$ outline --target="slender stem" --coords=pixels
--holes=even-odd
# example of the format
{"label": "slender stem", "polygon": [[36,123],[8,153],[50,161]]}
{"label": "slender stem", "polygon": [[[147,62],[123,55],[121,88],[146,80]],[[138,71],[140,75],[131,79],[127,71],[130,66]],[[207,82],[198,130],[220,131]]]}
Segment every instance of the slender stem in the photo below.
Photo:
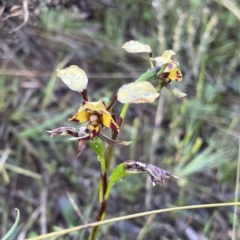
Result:
{"label": "slender stem", "polygon": [[59,237],[66,234],[88,228],[93,227],[99,226],[121,221],[140,217],[156,214],[168,212],[185,210],[198,209],[208,208],[223,207],[236,206],[240,206],[240,202],[232,202],[228,203],[218,203],[208,204],[194,205],[178,207],[169,208],[151,211],[143,212],[115,218],[110,219],[98,222],[95,222],[87,224],[58,231],[35,237],[26,239],[24,240],[39,240],[46,239],[46,238],[50,239],[50,237],[54,237],[58,236]]}
{"label": "slender stem", "polygon": [[[107,185],[103,184],[107,182],[107,173],[110,166],[111,161],[114,148],[113,146],[109,145],[107,149],[106,148],[105,156],[106,170],[104,176],[102,173],[101,176],[101,182],[102,180],[101,187],[101,200],[102,200],[100,208],[97,216],[96,221],[104,220],[106,214],[107,204],[107,200],[109,196],[112,186],[110,186],[110,184]],[[120,114],[120,117],[118,121],[118,124],[121,130],[121,128],[122,124],[127,112],[129,105],[130,104],[124,104],[122,110]],[[98,226],[94,227],[89,238],[89,240],[93,240],[95,239],[100,228],[101,227]],[[114,132],[112,136],[112,139],[115,140],[117,139],[118,133],[119,132]]]}
{"label": "slender stem", "polygon": [[[113,187],[108,184],[107,186],[107,173],[109,169],[111,162],[114,149],[114,147],[110,145],[109,144],[105,152],[105,168],[103,171],[103,166],[101,167],[102,169],[101,179],[100,186],[100,197],[101,205],[97,216],[96,221],[104,220],[106,214],[107,204],[107,200],[110,194],[111,188]],[[162,71],[165,70],[160,68],[162,67],[157,66],[152,68],[139,77],[136,81],[148,81],[152,79],[157,76],[158,71]],[[128,110],[129,104],[124,104],[117,123],[120,129],[125,118]],[[95,226],[97,227],[93,227],[93,229],[89,238],[89,240],[93,240],[95,239],[100,228],[99,226]],[[115,95],[107,108],[108,110],[112,108],[116,102],[117,100],[117,95]],[[116,140],[118,136],[119,132],[113,132],[112,136],[112,140]]]}
{"label": "slender stem", "polygon": [[[113,146],[109,145],[105,153],[106,165],[106,166],[107,172],[110,166],[111,160],[114,148]],[[121,131],[121,128],[122,124],[127,112],[129,105],[130,104],[124,104],[117,123]],[[118,132],[114,132],[112,135],[112,140],[116,140],[118,136]]]}
{"label": "slender stem", "polygon": [[115,104],[117,100],[117,95],[115,95],[112,99],[110,103],[107,108],[107,110],[108,110],[112,109]]}
{"label": "slender stem", "polygon": [[125,118],[126,114],[128,110],[129,104],[124,104],[122,110],[120,114],[120,119],[119,117],[118,124],[120,128]]}
{"label": "slender stem", "polygon": [[151,68],[153,68],[154,67],[154,63],[152,62],[151,58],[151,56],[149,60]]}
{"label": "slender stem", "polygon": [[104,198],[108,183],[107,185],[107,177],[106,173],[101,173],[100,177],[99,190],[99,201],[101,204]]}
{"label": "slender stem", "polygon": [[[105,200],[103,200],[101,204],[101,206],[99,210],[98,215],[96,219],[96,222],[99,222],[105,219],[107,206],[107,201]],[[91,233],[89,237],[89,240],[94,240],[96,237],[100,229],[100,226],[96,225],[97,226],[94,226]]]}
{"label": "slender stem", "polygon": [[82,98],[86,101],[88,101],[88,96],[87,89],[85,89],[81,92]]}
{"label": "slender stem", "polygon": [[[109,145],[108,146],[105,153],[106,164],[107,172],[110,166],[111,161],[114,148],[113,146]],[[113,133],[112,138],[114,140],[116,140],[117,136],[117,134],[115,133]]]}
{"label": "slender stem", "polygon": [[108,184],[107,183],[106,165],[105,159],[101,158],[103,157],[98,156],[98,160],[100,161],[101,168],[101,172],[99,186],[99,202],[101,203],[103,201],[107,187]]}
{"label": "slender stem", "polygon": [[159,66],[155,66],[155,67],[150,69],[139,77],[136,81],[136,82],[143,81],[149,81],[155,77],[156,77],[157,74],[160,70],[161,72],[161,67]]}
{"label": "slender stem", "polygon": [[104,198],[107,202],[107,200],[109,196],[113,185],[109,183],[105,194]]}
{"label": "slender stem", "polygon": [[[98,214],[96,218],[96,222],[103,220],[105,218],[107,206],[107,202],[105,199],[106,192],[108,187],[107,176],[107,172],[105,171],[104,173],[101,173],[100,180],[100,185],[99,183],[100,188],[99,191],[100,191],[99,195],[100,205],[101,203],[99,210],[98,209]],[[89,240],[93,240],[95,239],[100,228],[99,226],[95,226],[97,227],[93,227],[92,231],[89,237]],[[104,169],[106,170],[106,168]]]}

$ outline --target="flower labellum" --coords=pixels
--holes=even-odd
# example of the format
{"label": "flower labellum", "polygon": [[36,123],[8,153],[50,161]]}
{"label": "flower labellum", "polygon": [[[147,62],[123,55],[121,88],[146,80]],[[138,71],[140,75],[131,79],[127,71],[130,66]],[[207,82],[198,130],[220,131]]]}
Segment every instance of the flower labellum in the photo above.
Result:
{"label": "flower labellum", "polygon": [[[92,140],[92,138],[90,138],[89,129],[86,127],[81,127],[78,129],[77,129],[70,127],[60,127],[53,130],[47,132],[51,133],[51,136],[49,137],[53,137],[57,135],[57,134],[62,135],[68,135],[73,136],[67,140],[77,140],[78,142],[78,152],[77,157],[79,157],[85,148],[86,147],[86,143],[90,140]],[[98,135],[99,138],[108,144],[115,147],[119,148],[124,147],[130,144],[132,142],[122,141],[116,141],[109,138],[104,135],[100,132]]]}
{"label": "flower labellum", "polygon": [[69,121],[73,121],[81,123],[86,122],[88,122],[88,127],[90,138],[92,139],[97,135],[99,134],[103,126],[107,127],[115,131],[119,132],[119,127],[116,123],[112,117],[111,113],[107,111],[105,103],[102,101],[92,102],[84,101],[81,105],[78,111],[73,117],[69,119]]}
{"label": "flower labellum", "polygon": [[52,137],[58,134],[63,135],[67,135],[74,136],[68,140],[78,140],[78,152],[77,157],[81,155],[82,151],[84,150],[86,146],[86,142],[90,139],[89,136],[88,130],[86,127],[82,127],[78,129],[77,129],[70,127],[60,127],[50,131],[46,131],[50,133],[51,133],[51,137]]}
{"label": "flower labellum", "polygon": [[180,70],[176,68],[173,69],[168,72],[163,72],[161,76],[162,77],[166,79],[168,81],[166,82],[175,81],[182,81],[182,74]]}
{"label": "flower labellum", "polygon": [[182,81],[182,74],[180,70],[176,68],[180,64],[171,57],[176,54],[175,53],[173,50],[165,50],[160,57],[152,58],[150,58],[151,62],[155,65],[153,66],[161,66],[165,64],[167,64],[166,68],[165,68],[163,73],[160,74],[160,77],[164,78],[168,83],[172,81]]}
{"label": "flower labellum", "polygon": [[51,133],[50,137],[53,137],[58,134],[63,135],[70,135],[76,137],[78,136],[78,130],[72,127],[60,127],[53,130],[49,131],[46,132]]}

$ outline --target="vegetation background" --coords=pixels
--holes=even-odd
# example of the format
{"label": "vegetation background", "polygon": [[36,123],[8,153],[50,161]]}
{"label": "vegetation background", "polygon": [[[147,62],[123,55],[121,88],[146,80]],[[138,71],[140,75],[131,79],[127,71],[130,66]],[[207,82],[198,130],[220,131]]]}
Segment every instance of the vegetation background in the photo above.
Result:
{"label": "vegetation background", "polygon": [[[184,1],[170,0],[166,1],[98,0],[89,1],[83,0],[37,0],[33,1],[21,0],[0,0],[0,7],[0,149],[0,236],[4,236],[13,224],[15,217],[14,208],[19,208],[21,213],[20,223],[12,239],[19,240],[53,231],[94,221],[98,207],[98,186],[100,167],[95,155],[88,146],[81,157],[77,158],[77,144],[62,137],[50,138],[46,131],[61,126],[77,126],[67,121],[77,110],[81,102],[81,98],[79,94],[69,90],[56,76],[56,69],[75,64],[84,69],[89,78],[88,91],[92,101],[104,97],[111,97],[121,85],[133,81],[149,68],[148,56],[144,54],[128,54],[121,47],[125,42],[133,39],[151,45],[155,56],[159,56],[165,49],[174,49],[183,75],[183,81],[175,84],[189,96],[180,100],[165,89],[162,93],[159,100],[152,104],[131,105],[120,138],[126,141],[130,140],[134,143],[120,151],[116,149],[112,168],[123,161],[130,159],[154,164],[180,177],[179,179],[169,179],[162,185],[152,187],[147,176],[143,174],[132,175],[115,185],[109,200],[107,218],[115,217],[144,211],[185,205],[230,202],[238,196],[237,165],[240,160],[239,154],[240,120],[240,4],[233,0],[192,0]],[[98,239],[191,239],[233,239],[232,227],[240,228],[239,209],[227,208],[203,209],[162,214],[120,222],[102,227]],[[88,229],[57,239],[86,239],[89,233]],[[240,231],[236,231],[235,239],[240,239]],[[117,104],[116,113],[120,112],[121,104]]]}

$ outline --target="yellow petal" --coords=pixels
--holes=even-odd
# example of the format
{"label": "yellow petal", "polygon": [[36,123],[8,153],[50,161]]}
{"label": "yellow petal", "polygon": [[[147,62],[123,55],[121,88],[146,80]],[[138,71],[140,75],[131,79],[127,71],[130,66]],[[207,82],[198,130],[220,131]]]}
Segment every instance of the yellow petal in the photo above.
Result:
{"label": "yellow petal", "polygon": [[173,60],[172,59],[165,69],[164,72],[169,72],[173,69],[175,69],[178,65],[179,67],[179,63]]}
{"label": "yellow petal", "polygon": [[110,128],[115,131],[119,132],[119,127],[114,120],[109,112],[105,111],[103,112],[102,113],[102,119],[103,125],[109,128]]}
{"label": "yellow petal", "polygon": [[154,64],[154,66],[162,66],[164,64],[169,63],[172,61],[169,59],[167,59],[163,57],[158,57],[154,58],[150,58],[150,59]]}
{"label": "yellow petal", "polygon": [[174,69],[173,69],[169,72],[164,72],[161,76],[166,79],[167,79],[168,83],[171,79],[171,81],[182,81],[182,74],[180,70],[176,68]]}
{"label": "yellow petal", "polygon": [[88,79],[86,73],[80,68],[74,65],[64,69],[57,69],[57,76],[60,77],[63,82],[71,89],[75,91],[82,92],[87,87]]}
{"label": "yellow petal", "polygon": [[79,112],[75,114],[72,118],[68,119],[69,121],[73,121],[82,123],[88,121],[90,117],[90,112],[86,111],[79,111]]}
{"label": "yellow petal", "polygon": [[123,85],[118,91],[117,96],[118,101],[119,101],[122,103],[136,103],[134,104],[143,103],[151,103],[160,95],[152,84],[146,81],[142,81],[140,82],[135,82]]}
{"label": "yellow petal", "polygon": [[80,107],[78,111],[80,112],[81,111],[86,111],[88,110],[97,112],[101,113],[103,111],[107,111],[106,108],[105,103],[104,105],[103,101],[99,100],[101,101],[94,102],[90,102],[84,101]]}
{"label": "yellow petal", "polygon": [[175,53],[173,50],[166,50],[166,52],[165,50],[161,56],[166,59],[171,59],[172,56],[176,54]]}
{"label": "yellow petal", "polygon": [[137,41],[132,40],[127,42],[121,47],[124,48],[127,52],[132,53],[141,53],[145,52],[147,53],[151,53],[152,51],[150,46],[146,44],[143,44]]}

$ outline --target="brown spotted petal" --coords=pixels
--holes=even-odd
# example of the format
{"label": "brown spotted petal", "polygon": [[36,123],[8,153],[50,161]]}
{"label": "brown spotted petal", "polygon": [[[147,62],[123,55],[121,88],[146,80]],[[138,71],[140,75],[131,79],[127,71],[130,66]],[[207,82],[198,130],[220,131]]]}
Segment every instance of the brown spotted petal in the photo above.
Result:
{"label": "brown spotted petal", "polygon": [[122,141],[116,141],[109,138],[101,133],[100,134],[99,132],[98,137],[108,144],[117,148],[119,148],[127,146],[132,142]]}
{"label": "brown spotted petal", "polygon": [[148,172],[151,178],[153,186],[154,186],[159,183],[164,183],[166,179],[166,178],[170,177],[179,178],[176,176],[172,175],[166,171],[153,165],[149,164],[147,164],[133,160],[127,160],[129,161],[125,161],[124,164],[125,171],[129,173],[129,174],[136,173]]}
{"label": "brown spotted petal", "polygon": [[50,137],[53,137],[58,134],[63,135],[69,135],[77,137],[78,135],[78,130],[72,127],[60,127],[53,130],[49,131],[46,132],[51,133]]}
{"label": "brown spotted petal", "polygon": [[128,160],[124,162],[124,167],[127,172],[132,173],[137,173],[146,172],[147,164],[143,163],[133,160]]}
{"label": "brown spotted petal", "polygon": [[167,178],[171,177],[178,178],[177,176],[172,175],[168,172],[162,169],[150,164],[147,164],[146,170],[148,173],[150,175],[153,186],[154,186],[159,183],[164,183],[166,179]]}

